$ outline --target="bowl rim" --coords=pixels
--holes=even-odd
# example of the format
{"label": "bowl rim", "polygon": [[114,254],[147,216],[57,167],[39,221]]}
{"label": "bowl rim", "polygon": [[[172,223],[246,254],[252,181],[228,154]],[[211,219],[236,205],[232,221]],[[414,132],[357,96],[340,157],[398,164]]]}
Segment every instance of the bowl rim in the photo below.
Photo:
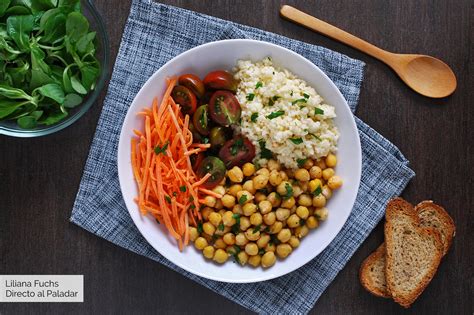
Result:
{"label": "bowl rim", "polygon": [[176,60],[194,52],[194,51],[206,46],[210,46],[224,42],[239,42],[243,44],[255,42],[266,45],[276,49],[281,49],[301,59],[326,79],[333,89],[343,101],[344,104],[351,113],[350,108],[345,98],[332,80],[316,65],[308,59],[301,55],[289,49],[276,44],[264,41],[251,39],[225,39],[210,42],[194,47],[181,53],[174,57],[164,64],[152,74],[142,86],[135,96],[122,123],[117,152],[117,168],[121,193],[126,207],[135,225],[148,244],[158,252],[171,263],[188,272],[197,276],[211,280],[228,283],[253,283],[266,281],[281,277],[297,270],[317,257],[320,253],[326,249],[329,245],[339,234],[342,230],[352,212],[360,186],[362,170],[362,153],[359,132],[354,117],[349,120],[351,129],[355,130],[356,136],[355,138],[357,151],[354,157],[357,163],[357,177],[354,193],[351,194],[349,203],[351,210],[347,212],[344,222],[337,233],[330,239],[325,242],[319,251],[316,251],[306,259],[302,260],[294,265],[291,270],[281,273],[268,273],[253,279],[225,279],[209,273],[207,274],[190,268],[179,261],[172,260],[166,251],[161,251],[152,244],[151,236],[142,232],[142,229],[130,211],[135,211],[135,209],[130,209],[124,195],[124,172],[127,165],[124,165],[124,160],[119,158],[125,144],[122,140],[127,133],[124,122],[133,114],[130,110],[137,100],[137,97],[150,85],[163,69]]}
{"label": "bowl rim", "polygon": [[95,88],[91,93],[87,95],[88,99],[80,105],[73,115],[63,120],[58,123],[42,129],[35,129],[31,130],[18,128],[10,128],[5,126],[0,123],[0,135],[22,138],[28,138],[39,137],[49,135],[62,130],[73,124],[82,117],[92,106],[96,102],[103,90],[108,77],[109,77],[110,51],[108,34],[105,25],[104,21],[92,0],[82,0],[81,4],[87,6],[91,14],[97,23],[97,28],[96,30],[100,35],[104,58],[101,63],[101,76],[97,79]]}

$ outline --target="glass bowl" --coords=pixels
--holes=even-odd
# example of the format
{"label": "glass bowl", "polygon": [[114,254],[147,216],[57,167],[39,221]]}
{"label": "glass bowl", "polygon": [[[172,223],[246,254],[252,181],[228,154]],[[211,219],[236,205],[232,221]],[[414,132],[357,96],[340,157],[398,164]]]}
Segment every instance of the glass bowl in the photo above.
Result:
{"label": "glass bowl", "polygon": [[71,125],[84,115],[96,101],[103,89],[108,76],[109,62],[109,45],[108,36],[102,19],[94,5],[92,0],[81,0],[82,12],[89,21],[91,30],[96,31],[96,43],[97,47],[96,56],[101,65],[101,74],[97,81],[95,89],[86,96],[82,104],[69,111],[69,115],[63,120],[56,124],[49,126],[42,125],[32,129],[22,129],[17,125],[16,121],[0,121],[0,134],[16,137],[37,137],[47,135],[61,130]]}

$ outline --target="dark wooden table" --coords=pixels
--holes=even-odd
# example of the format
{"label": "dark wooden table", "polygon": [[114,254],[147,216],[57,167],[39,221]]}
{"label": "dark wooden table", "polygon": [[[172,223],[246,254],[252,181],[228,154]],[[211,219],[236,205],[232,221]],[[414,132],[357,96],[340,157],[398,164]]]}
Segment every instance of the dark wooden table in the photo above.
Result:
{"label": "dark wooden table", "polygon": [[[398,146],[410,161],[417,174],[403,193],[403,197],[414,203],[426,199],[433,199],[446,207],[456,222],[457,234],[450,252],[443,261],[433,281],[412,308],[406,311],[391,301],[371,296],[358,283],[358,269],[363,259],[383,241],[383,225],[379,224],[318,301],[312,313],[333,314],[379,314],[383,313],[444,314],[473,314],[473,247],[470,234],[473,230],[473,177],[474,113],[472,109],[474,95],[473,64],[473,4],[471,0],[357,1],[328,0],[310,1],[218,1],[166,0],[167,3],[274,32],[339,51],[367,63],[357,115]],[[115,314],[150,313],[245,313],[245,309],[155,262],[122,249],[69,223],[68,219],[101,109],[102,99],[73,126],[50,136],[34,139],[18,139],[0,136],[0,274],[85,274],[85,302],[66,304],[42,303],[20,304],[0,304],[0,314],[57,313]],[[278,15],[279,6],[287,2],[387,49],[397,52],[426,53],[440,58],[452,66],[458,80],[458,88],[454,95],[446,99],[432,100],[416,94],[408,88],[383,64],[361,53],[281,19]],[[94,0],[107,23],[113,59],[117,53],[131,1]]]}

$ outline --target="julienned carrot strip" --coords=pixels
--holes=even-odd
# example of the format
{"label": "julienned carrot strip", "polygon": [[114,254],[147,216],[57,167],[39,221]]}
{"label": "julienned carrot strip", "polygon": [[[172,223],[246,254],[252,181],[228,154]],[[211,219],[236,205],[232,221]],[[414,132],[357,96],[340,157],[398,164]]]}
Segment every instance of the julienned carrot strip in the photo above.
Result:
{"label": "julienned carrot strip", "polygon": [[222,195],[214,192],[214,191],[209,190],[201,187],[199,187],[198,190],[206,194],[214,197],[219,199],[222,198]]}
{"label": "julienned carrot strip", "polygon": [[208,174],[200,180],[193,171],[190,159],[190,155],[204,151],[209,145],[193,144],[193,138],[189,126],[189,115],[183,116],[180,110],[180,106],[175,103],[171,97],[171,92],[176,83],[176,78],[170,78],[160,106],[157,97],[153,100],[151,108],[145,108],[138,114],[144,119],[145,125],[144,131],[133,130],[134,136],[131,142],[131,157],[133,172],[138,188],[138,195],[135,199],[142,214],[148,213],[164,224],[169,232],[176,239],[180,249],[189,244],[189,232],[188,228],[190,224],[196,226],[198,221],[202,218],[199,207],[204,195],[221,196],[200,186],[204,184],[211,175]]}

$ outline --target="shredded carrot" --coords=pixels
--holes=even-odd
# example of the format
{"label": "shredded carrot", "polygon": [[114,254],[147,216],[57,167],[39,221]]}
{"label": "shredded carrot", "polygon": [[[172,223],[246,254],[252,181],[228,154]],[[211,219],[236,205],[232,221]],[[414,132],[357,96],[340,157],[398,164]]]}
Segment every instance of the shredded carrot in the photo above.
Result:
{"label": "shredded carrot", "polygon": [[222,196],[201,186],[208,180],[211,174],[207,174],[201,178],[196,175],[192,168],[190,157],[206,150],[211,145],[193,143],[192,133],[189,129],[189,115],[183,116],[180,110],[180,106],[174,102],[171,96],[172,89],[176,84],[176,78],[170,78],[161,102],[154,98],[151,108],[145,108],[137,114],[144,119],[144,130],[133,130],[134,136],[131,141],[131,161],[134,177],[138,187],[138,196],[134,199],[143,215],[150,214],[166,227],[171,236],[176,239],[180,250],[189,244],[189,224],[196,226],[202,217],[199,210],[200,204],[206,194],[220,199]]}

